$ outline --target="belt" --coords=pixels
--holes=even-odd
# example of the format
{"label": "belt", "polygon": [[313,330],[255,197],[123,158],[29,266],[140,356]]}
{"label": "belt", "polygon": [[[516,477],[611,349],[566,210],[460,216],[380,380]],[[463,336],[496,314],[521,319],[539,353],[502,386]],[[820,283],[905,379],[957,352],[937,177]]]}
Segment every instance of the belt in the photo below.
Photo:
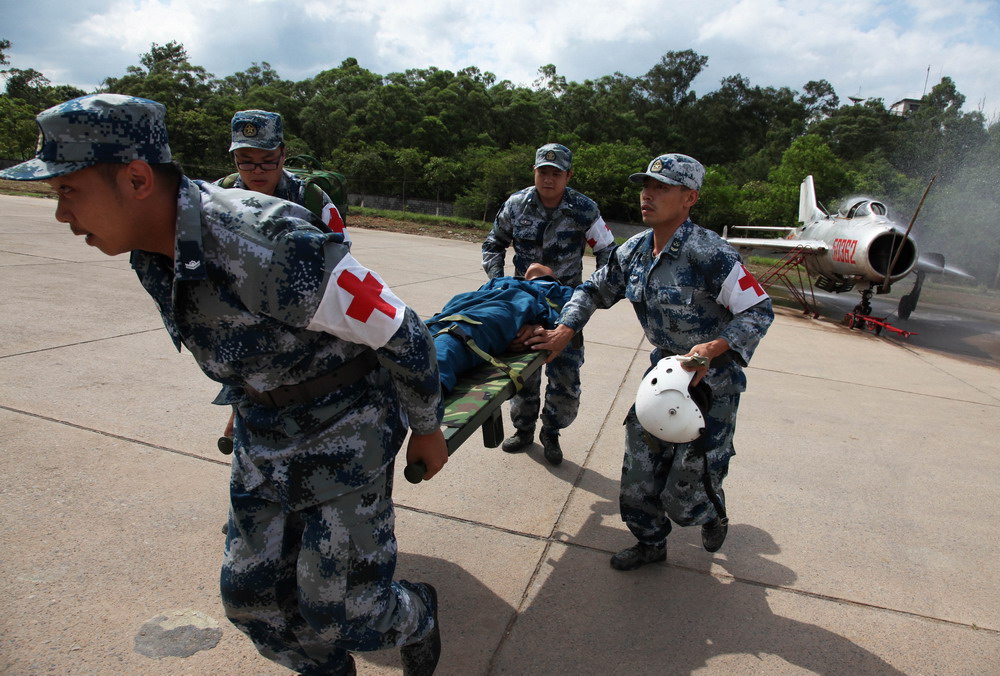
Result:
{"label": "belt", "polygon": [[374,350],[366,349],[365,351],[328,373],[297,384],[281,386],[268,391],[261,392],[249,386],[243,386],[248,398],[259,405],[276,408],[305,403],[336,390],[352,385],[367,375],[377,366],[378,362]]}

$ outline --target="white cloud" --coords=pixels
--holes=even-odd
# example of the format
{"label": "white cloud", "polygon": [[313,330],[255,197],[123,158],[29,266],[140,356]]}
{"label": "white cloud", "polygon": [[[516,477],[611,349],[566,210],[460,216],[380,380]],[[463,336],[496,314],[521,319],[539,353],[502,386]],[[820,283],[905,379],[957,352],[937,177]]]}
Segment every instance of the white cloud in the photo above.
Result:
{"label": "white cloud", "polygon": [[[136,54],[148,51],[150,44],[154,42],[161,44],[172,41],[177,41],[189,46],[199,43],[204,23],[191,20],[201,4],[188,0],[176,0],[166,3],[155,0],[142,0],[135,2],[128,0],[118,0],[107,6],[105,10],[94,14],[80,24],[78,28],[79,41],[85,46],[106,49],[112,45],[122,51]],[[206,13],[210,16],[216,12],[209,8]]]}
{"label": "white cloud", "polygon": [[[220,77],[268,60],[284,78],[303,79],[353,56],[365,67],[379,74],[432,66],[454,70],[473,65],[519,84],[531,84],[541,66],[551,63],[568,79],[580,81],[618,72],[641,76],[666,52],[692,49],[709,58],[708,69],[695,83],[700,96],[716,88],[723,77],[740,73],[755,85],[800,89],[809,80],[828,79],[841,96],[881,97],[888,103],[904,96],[920,96],[930,65],[929,87],[948,74],[974,109],[985,96],[988,117],[1000,108],[1000,80],[993,75],[1000,58],[1000,17],[995,0],[845,0],[839,3],[780,0],[704,0],[697,8],[642,0],[585,0],[539,3],[534,0],[406,0],[377,4],[364,0],[84,0],[32,0],[30,12],[17,3],[0,3],[0,22],[13,45],[14,67],[35,67],[57,83],[95,86],[103,77],[120,75],[155,43],[183,42],[193,62]],[[53,17],[43,28],[36,25],[38,15]]]}

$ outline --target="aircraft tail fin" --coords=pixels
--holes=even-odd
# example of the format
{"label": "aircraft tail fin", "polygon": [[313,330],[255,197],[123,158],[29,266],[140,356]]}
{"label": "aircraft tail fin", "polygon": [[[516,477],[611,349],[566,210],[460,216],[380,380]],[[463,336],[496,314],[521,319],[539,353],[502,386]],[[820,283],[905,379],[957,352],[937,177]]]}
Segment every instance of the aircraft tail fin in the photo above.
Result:
{"label": "aircraft tail fin", "polygon": [[825,213],[819,206],[816,197],[815,189],[812,175],[808,175],[803,181],[800,188],[799,208],[798,221],[804,224],[827,217]]}
{"label": "aircraft tail fin", "polygon": [[969,279],[975,279],[975,277],[967,272],[958,267],[946,264],[944,255],[940,253],[925,252],[920,254],[916,266],[917,270],[922,272],[939,273],[947,273]]}

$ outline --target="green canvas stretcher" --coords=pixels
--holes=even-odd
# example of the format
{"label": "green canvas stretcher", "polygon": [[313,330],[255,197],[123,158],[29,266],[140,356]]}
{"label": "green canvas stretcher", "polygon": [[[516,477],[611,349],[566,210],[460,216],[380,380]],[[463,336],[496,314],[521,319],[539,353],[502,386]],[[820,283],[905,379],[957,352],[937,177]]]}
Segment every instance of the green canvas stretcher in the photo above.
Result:
{"label": "green canvas stretcher", "polygon": [[[515,394],[515,385],[507,373],[496,366],[484,364],[479,367],[461,375],[452,391],[445,397],[442,427],[450,457],[477,429],[482,428],[484,446],[488,448],[497,448],[504,438],[501,405]],[[544,364],[545,352],[528,352],[499,355],[498,359],[517,371],[526,379]],[[420,483],[426,470],[422,462],[407,465],[403,474],[410,483]]]}

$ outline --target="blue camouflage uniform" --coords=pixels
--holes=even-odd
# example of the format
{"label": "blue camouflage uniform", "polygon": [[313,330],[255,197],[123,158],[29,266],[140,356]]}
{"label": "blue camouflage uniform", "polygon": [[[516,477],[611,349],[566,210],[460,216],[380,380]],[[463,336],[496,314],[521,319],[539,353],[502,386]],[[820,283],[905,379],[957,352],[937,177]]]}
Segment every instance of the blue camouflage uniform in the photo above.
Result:
{"label": "blue camouflage uniform", "polygon": [[[274,197],[296,203],[304,206],[306,202],[306,185],[304,181],[287,170],[282,169],[282,176],[275,189]],[[241,177],[237,176],[233,184],[227,187],[252,190],[246,186]],[[321,189],[323,207],[333,204],[328,195]],[[213,183],[222,187],[228,177],[223,177]]]}
{"label": "blue camouflage uniform", "polygon": [[[318,329],[316,322],[332,271],[350,259],[349,249],[337,234],[320,232],[308,210],[261,194],[226,190],[184,179],[181,183],[177,224],[176,264],[163,256],[137,251],[131,261],[141,282],[155,301],[176,347],[187,346],[207,376],[227,386],[217,403],[236,403],[230,518],[221,580],[223,601],[229,619],[251,637],[262,654],[300,673],[338,673],[351,663],[348,651],[376,650],[411,643],[431,630],[431,605],[410,582],[392,582],[396,556],[391,495],[393,461],[409,426],[418,434],[437,430],[441,419],[440,388],[430,335],[415,313],[407,307],[398,328],[385,344],[364,345],[356,335],[346,339]],[[245,387],[264,392],[329,372],[373,348],[379,365],[357,382],[304,403],[277,408],[256,403],[245,396]]]}
{"label": "blue camouflage uniform", "polygon": [[693,346],[719,338],[727,339],[731,349],[725,358],[714,359],[705,378],[713,393],[712,405],[706,415],[706,433],[698,440],[685,444],[673,444],[654,438],[641,427],[632,406],[626,418],[626,446],[620,494],[621,517],[639,541],[653,546],[663,542],[671,530],[671,520],[685,526],[707,523],[717,516],[703,483],[705,455],[712,484],[719,493],[734,449],[732,444],[740,395],[745,390],[746,380],[743,370],[774,317],[770,299],[761,291],[762,301],[736,314],[716,300],[734,267],[743,265],[736,251],[717,235],[687,220],[678,228],[668,246],[655,257],[652,230],[634,236],[615,250],[608,264],[577,289],[558,321],[579,332],[596,309],[607,309],[623,298],[630,301],[647,338],[653,346],[651,365],[666,356],[687,354]]}
{"label": "blue camouflage uniform", "polygon": [[[531,186],[511,195],[498,213],[491,231],[482,244],[483,267],[490,279],[504,276],[505,250],[512,245],[515,276],[523,276],[530,263],[537,262],[552,268],[558,281],[564,285],[577,286],[582,282],[582,258],[586,246],[590,246],[595,253],[597,268],[606,265],[614,245],[614,240],[594,201],[568,186],[561,202],[550,214],[540,200],[535,187]],[[568,347],[545,368],[547,382],[544,408],[541,415],[543,429],[555,432],[570,425],[577,415],[580,395],[580,369],[584,361],[584,348],[581,341],[580,347]],[[524,387],[511,401],[511,415],[513,426],[519,431],[533,431],[539,415],[541,375],[540,370],[527,380]]]}
{"label": "blue camouflage uniform", "polygon": [[[393,462],[409,427],[417,434],[436,432],[442,417],[440,390],[432,340],[424,324],[373,274],[354,259],[341,234],[330,232],[306,208],[257,193],[220,188],[179,178],[174,257],[138,250],[132,252],[132,267],[155,302],[176,348],[187,346],[206,375],[225,386],[219,402],[236,404],[230,514],[220,593],[229,619],[252,638],[261,654],[303,674],[339,674],[354,671],[350,652],[412,645],[433,634],[435,598],[430,586],[393,580],[396,556],[391,495]],[[40,137],[36,158],[0,172],[12,180],[43,180],[63,176],[101,163],[124,164],[137,159],[156,166],[171,163],[163,105],[153,101],[117,94],[95,94],[64,102],[37,115]]]}
{"label": "blue camouflage uniform", "polygon": [[563,306],[572,295],[573,288],[545,278],[527,280],[510,277],[492,278],[478,290],[455,295],[440,312],[425,321],[433,333],[442,387],[450,392],[461,373],[483,363],[484,359],[466,346],[464,339],[449,331],[454,329],[472,339],[478,348],[495,357],[504,352],[524,324],[538,324],[553,328]]}

